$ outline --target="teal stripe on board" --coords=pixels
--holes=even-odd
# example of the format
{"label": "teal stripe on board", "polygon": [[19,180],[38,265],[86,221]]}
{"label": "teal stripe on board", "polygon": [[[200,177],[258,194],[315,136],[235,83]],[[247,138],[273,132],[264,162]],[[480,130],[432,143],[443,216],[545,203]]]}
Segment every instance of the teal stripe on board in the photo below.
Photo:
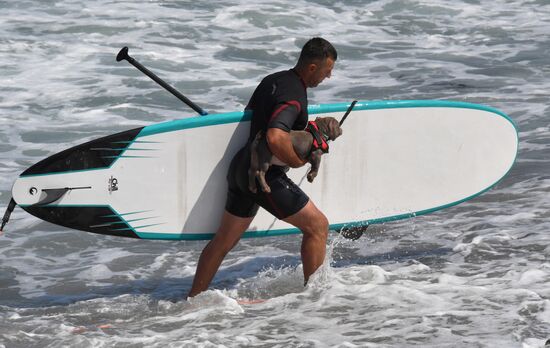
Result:
{"label": "teal stripe on board", "polygon": [[241,122],[250,120],[250,114],[242,112],[234,112],[230,113],[218,114],[195,117],[193,117],[156,124],[146,127],[139,133],[137,137],[142,137],[167,132],[183,129],[187,129],[201,127],[230,123]]}
{"label": "teal stripe on board", "polygon": [[[136,138],[172,131],[222,124],[249,121],[251,114],[242,112],[228,113],[186,118],[162,123],[144,127]],[[500,110],[484,105],[470,103],[457,101],[437,100],[399,100],[395,101],[363,101],[359,102],[355,105],[354,110],[372,110],[398,108],[439,107],[460,108],[480,110],[490,112],[501,116],[508,120],[515,127],[517,132],[517,127],[512,119]],[[345,112],[351,103],[337,103],[331,104],[312,105],[307,108],[310,115],[338,112]]]}

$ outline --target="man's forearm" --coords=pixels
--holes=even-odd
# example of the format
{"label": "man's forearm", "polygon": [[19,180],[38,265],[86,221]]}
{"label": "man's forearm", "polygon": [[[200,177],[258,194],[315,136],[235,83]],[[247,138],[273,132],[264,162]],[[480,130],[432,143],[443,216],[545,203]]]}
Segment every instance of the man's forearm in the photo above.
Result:
{"label": "man's forearm", "polygon": [[285,163],[291,167],[296,168],[303,166],[306,162],[305,160],[300,158],[295,152],[290,138],[290,134],[283,130],[276,128],[269,128],[267,132],[267,143],[272,154],[280,160]]}

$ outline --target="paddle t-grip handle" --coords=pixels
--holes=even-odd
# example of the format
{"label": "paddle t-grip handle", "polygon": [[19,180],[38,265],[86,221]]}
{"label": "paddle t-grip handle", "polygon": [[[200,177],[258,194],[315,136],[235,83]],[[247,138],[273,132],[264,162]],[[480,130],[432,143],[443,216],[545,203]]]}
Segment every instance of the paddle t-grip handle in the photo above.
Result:
{"label": "paddle t-grip handle", "polygon": [[207,112],[186,97],[155,74],[142,65],[128,54],[128,47],[124,46],[119,52],[116,57],[116,61],[119,62],[125,60],[156,82],[191,108],[198,113],[203,116],[208,114]]}

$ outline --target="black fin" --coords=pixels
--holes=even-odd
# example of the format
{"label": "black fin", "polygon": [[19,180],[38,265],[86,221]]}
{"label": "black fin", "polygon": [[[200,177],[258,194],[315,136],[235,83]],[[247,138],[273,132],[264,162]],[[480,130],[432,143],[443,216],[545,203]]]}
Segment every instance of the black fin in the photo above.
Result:
{"label": "black fin", "polygon": [[71,189],[67,187],[66,188],[48,189],[43,189],[42,192],[46,193],[46,197],[31,206],[41,206],[49,204],[54,202],[61,198],[67,192]]}

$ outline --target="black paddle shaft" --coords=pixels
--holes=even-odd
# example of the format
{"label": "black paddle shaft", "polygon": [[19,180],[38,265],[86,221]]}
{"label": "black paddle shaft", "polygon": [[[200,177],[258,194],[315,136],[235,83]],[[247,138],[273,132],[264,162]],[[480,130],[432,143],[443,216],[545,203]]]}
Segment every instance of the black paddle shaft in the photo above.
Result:
{"label": "black paddle shaft", "polygon": [[208,114],[207,112],[183,95],[178,91],[160,78],[137,61],[135,59],[128,55],[128,47],[123,47],[117,55],[116,59],[118,63],[123,60],[127,61],[143,73],[149,77],[179,99],[190,107],[199,114],[203,116]]}
{"label": "black paddle shaft", "polygon": [[346,112],[339,123],[339,124],[341,127],[343,123],[348,116],[350,114],[354,107],[357,102],[357,100],[354,100],[350,105],[347,110]]}
{"label": "black paddle shaft", "polygon": [[11,215],[16,205],[16,203],[14,199],[12,197],[11,199],[8,206],[6,211],[1,221],[0,226],[0,232],[3,232],[3,230],[5,226],[8,222]]}

